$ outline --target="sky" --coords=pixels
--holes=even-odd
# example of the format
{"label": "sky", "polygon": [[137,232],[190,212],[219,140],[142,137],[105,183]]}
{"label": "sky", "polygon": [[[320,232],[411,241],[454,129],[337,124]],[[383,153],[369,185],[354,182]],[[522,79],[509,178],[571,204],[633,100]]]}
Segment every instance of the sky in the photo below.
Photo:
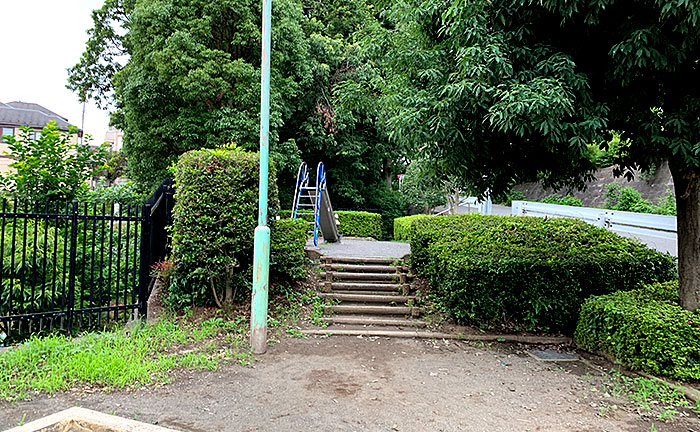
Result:
{"label": "sky", "polygon": [[[73,125],[80,127],[83,107],[76,95],[65,87],[67,80],[67,69],[78,62],[88,36],[86,32],[92,26],[91,11],[101,7],[103,0],[0,0],[2,7],[2,25],[0,29],[0,50],[2,61],[0,65],[0,102],[20,101],[37,103],[66,118]],[[86,105],[84,132],[93,136],[94,142],[103,142],[108,125],[108,112],[99,109],[93,102]]]}

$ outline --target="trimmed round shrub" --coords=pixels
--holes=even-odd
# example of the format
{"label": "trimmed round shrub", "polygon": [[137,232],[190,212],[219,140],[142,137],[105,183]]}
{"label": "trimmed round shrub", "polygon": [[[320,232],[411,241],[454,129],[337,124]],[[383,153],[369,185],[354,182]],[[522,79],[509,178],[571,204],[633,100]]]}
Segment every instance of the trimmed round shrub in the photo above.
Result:
{"label": "trimmed round shrub", "polygon": [[394,219],[393,231],[394,239],[397,240],[411,240],[410,231],[412,227],[415,222],[421,219],[433,217],[433,216],[425,214],[417,214],[415,215],[407,216]]}
{"label": "trimmed round shrub", "polygon": [[[376,239],[382,239],[382,214],[360,211],[335,211],[334,213],[338,216],[339,226],[338,228],[341,235],[355,237],[370,237]],[[309,222],[313,222],[313,214],[303,214],[299,219]],[[279,215],[283,218],[291,218],[292,212],[287,210],[282,210]],[[313,229],[312,225],[308,225],[306,230]]]}
{"label": "trimmed round shrub", "polygon": [[411,263],[416,272],[430,280],[436,301],[460,323],[487,325],[497,322],[508,323],[530,330],[573,332],[581,304],[590,296],[637,288],[640,284],[671,280],[677,276],[674,258],[648,248],[635,239],[623,238],[613,233],[578,220],[502,216],[456,215],[421,219],[414,223],[411,235]]}
{"label": "trimmed round shrub", "polygon": [[[191,304],[201,305],[214,303],[216,293],[218,302],[229,303],[251,289],[252,284],[253,234],[258,223],[259,155],[236,148],[205,149],[184,153],[178,160],[175,176],[176,189],[172,231],[175,271],[169,290],[169,302],[176,306]],[[279,207],[274,169],[271,165],[269,177],[269,221],[273,222]]]}
{"label": "trimmed round shrub", "polygon": [[378,240],[382,239],[382,214],[360,211],[336,211],[340,225],[339,226],[340,234],[344,236],[361,237],[370,237]]}
{"label": "trimmed round shrub", "polygon": [[308,263],[308,259],[304,249],[307,241],[309,224],[306,221],[298,219],[282,219],[274,221],[271,233],[271,267],[272,275],[278,282],[291,282],[303,278],[305,275],[306,264]]}
{"label": "trimmed round shrub", "polygon": [[658,375],[663,375],[684,380],[700,380],[700,314],[682,309],[678,303],[678,282],[674,282],[649,285],[637,290],[609,294],[590,298],[583,304],[575,334],[575,341],[578,346],[586,350],[607,353],[631,368]]}

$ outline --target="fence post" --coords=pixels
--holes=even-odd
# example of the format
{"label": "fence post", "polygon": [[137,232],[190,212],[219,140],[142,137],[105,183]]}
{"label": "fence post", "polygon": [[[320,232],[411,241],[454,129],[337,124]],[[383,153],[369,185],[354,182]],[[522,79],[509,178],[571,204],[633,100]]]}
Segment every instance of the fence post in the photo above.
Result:
{"label": "fence post", "polygon": [[69,272],[68,279],[69,283],[68,290],[67,325],[68,334],[72,335],[73,316],[74,312],[75,292],[76,265],[78,218],[78,202],[72,202],[71,217],[71,231],[70,244],[69,267]]}
{"label": "fence post", "polygon": [[151,222],[150,218],[151,204],[143,204],[142,209],[141,236],[140,241],[140,256],[139,279],[139,314],[142,318],[146,316],[147,312],[148,288],[150,281],[151,250],[150,246],[151,228]]}

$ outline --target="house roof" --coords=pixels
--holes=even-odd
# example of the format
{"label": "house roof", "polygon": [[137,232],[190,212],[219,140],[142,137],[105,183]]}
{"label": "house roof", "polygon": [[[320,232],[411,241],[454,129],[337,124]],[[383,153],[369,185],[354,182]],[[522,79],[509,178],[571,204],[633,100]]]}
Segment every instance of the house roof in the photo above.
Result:
{"label": "house roof", "polygon": [[67,131],[71,125],[66,118],[37,104],[17,101],[5,103],[0,102],[0,125],[17,126],[28,126],[32,128],[43,128],[49,121],[55,121],[61,130]]}

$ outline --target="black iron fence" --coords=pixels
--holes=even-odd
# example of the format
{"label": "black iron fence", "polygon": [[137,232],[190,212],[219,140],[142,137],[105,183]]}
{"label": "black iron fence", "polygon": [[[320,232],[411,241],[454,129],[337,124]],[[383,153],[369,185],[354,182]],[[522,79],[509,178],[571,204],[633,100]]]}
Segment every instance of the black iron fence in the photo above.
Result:
{"label": "black iron fence", "polygon": [[55,203],[40,206],[26,202],[2,201],[0,212],[0,344],[25,337],[30,334],[61,328],[69,333],[77,329],[105,326],[113,322],[125,321],[146,312],[146,304],[151,284],[150,268],[153,263],[163,259],[168,246],[166,229],[173,203],[171,183],[165,183],[144,205],[120,204]]}

